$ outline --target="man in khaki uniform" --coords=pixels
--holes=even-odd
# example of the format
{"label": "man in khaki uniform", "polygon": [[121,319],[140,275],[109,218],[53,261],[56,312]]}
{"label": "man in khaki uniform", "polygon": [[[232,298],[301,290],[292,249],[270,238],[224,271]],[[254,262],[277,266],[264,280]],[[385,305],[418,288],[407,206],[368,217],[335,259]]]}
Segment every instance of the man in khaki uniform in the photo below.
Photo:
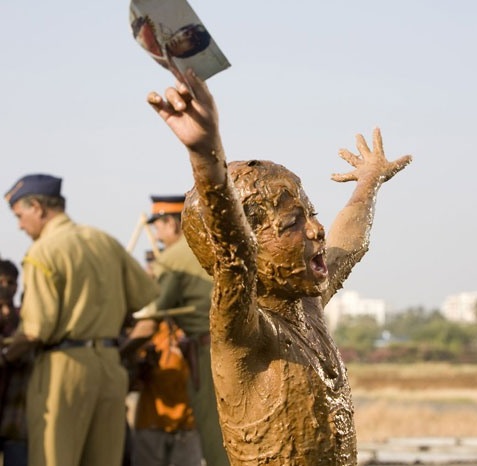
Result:
{"label": "man in khaki uniform", "polygon": [[39,349],[28,388],[27,408],[30,466],[119,466],[122,460],[125,431],[125,399],[128,383],[126,371],[121,365],[117,348],[117,339],[127,313],[141,308],[157,296],[157,286],[136,260],[132,258],[119,242],[107,234],[91,227],[76,225],[65,213],[65,200],[61,194],[61,179],[48,175],[27,175],[19,180],[5,196],[18,220],[19,225],[34,241],[23,261],[24,296],[22,302],[20,331],[8,351],[2,354],[1,365],[14,360],[28,347],[36,345]]}
{"label": "man in khaki uniform", "polygon": [[[185,196],[152,196],[152,213],[147,223],[155,225],[156,239],[164,244],[164,250],[154,265],[154,273],[157,277],[160,291],[160,296],[146,308],[141,311],[142,318],[148,314],[152,317],[162,310],[190,306],[194,308],[193,312],[175,315],[173,319],[186,336],[186,343],[183,348],[190,370],[189,396],[200,437],[204,457],[208,466],[227,466],[229,462],[223,444],[223,440],[218,418],[217,405],[211,369],[210,350],[209,315],[211,302],[212,284],[211,278],[199,263],[184,237],[181,226],[181,217]],[[151,320],[151,334],[158,324]],[[143,325],[147,325],[148,321],[142,321]]]}

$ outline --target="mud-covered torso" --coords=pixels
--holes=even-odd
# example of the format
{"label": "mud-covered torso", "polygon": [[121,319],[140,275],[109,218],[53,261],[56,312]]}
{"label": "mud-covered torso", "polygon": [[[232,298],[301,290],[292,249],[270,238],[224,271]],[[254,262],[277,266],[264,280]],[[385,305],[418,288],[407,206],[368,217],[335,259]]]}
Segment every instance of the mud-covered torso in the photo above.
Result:
{"label": "mud-covered torso", "polygon": [[[196,176],[197,191],[189,196],[189,215],[183,219],[191,246],[201,263],[214,275],[214,295],[210,318],[212,368],[224,441],[232,466],[272,465],[277,466],[352,466],[356,464],[356,440],[350,391],[343,363],[323,323],[321,298],[310,298],[321,293],[334,294],[335,287],[328,288],[325,278],[323,229],[314,217],[312,206],[305,194],[297,177],[282,167],[267,161],[250,161],[228,166],[233,175],[221,184],[211,184],[208,176]],[[221,163],[214,165],[218,172]],[[195,175],[201,170],[197,165]]]}
{"label": "mud-covered torso", "polygon": [[[297,322],[290,322],[278,316],[259,310],[261,333],[270,335],[267,345],[270,349],[269,353],[259,350],[251,352],[251,358],[247,364],[247,376],[243,377],[244,372],[238,367],[228,373],[228,377],[236,376],[237,380],[228,379],[227,383],[234,387],[233,392],[221,390],[223,359],[217,356],[218,392],[227,395],[219,400],[219,409],[224,440],[232,465],[294,465],[298,466],[325,465],[339,465],[348,466],[356,464],[356,443],[351,396],[345,369],[338,352],[329,335],[319,314],[313,308],[313,313],[299,315]],[[214,348],[214,352],[221,350],[219,345]]]}

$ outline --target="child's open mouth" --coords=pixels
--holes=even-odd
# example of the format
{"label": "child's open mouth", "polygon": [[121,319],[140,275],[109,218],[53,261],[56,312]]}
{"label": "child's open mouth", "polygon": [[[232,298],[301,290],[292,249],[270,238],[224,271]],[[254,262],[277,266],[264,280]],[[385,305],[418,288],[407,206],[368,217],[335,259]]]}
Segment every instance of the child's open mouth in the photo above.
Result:
{"label": "child's open mouth", "polygon": [[328,270],[326,265],[325,262],[323,253],[318,253],[320,254],[317,254],[312,257],[310,262],[312,270],[319,280],[322,281],[326,280],[328,276]]}

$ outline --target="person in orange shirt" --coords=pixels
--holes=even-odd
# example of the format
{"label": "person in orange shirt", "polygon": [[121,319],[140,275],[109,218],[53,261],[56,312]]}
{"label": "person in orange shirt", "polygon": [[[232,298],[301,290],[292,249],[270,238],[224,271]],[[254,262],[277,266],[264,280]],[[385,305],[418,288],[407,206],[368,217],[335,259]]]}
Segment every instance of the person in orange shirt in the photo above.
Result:
{"label": "person in orange shirt", "polygon": [[[191,273],[195,271],[188,254],[184,252],[184,244],[180,223],[184,195],[172,196],[152,196],[152,214],[147,223],[154,224],[157,240],[164,248],[158,260],[148,262],[148,272],[159,281],[160,303],[154,301],[133,316],[137,320],[121,348],[123,359],[132,377],[131,390],[138,391],[139,396],[136,404],[133,425],[132,466],[200,466],[204,456],[209,466],[226,466],[227,462],[214,462],[214,457],[209,461],[200,434],[201,416],[194,416],[196,388],[191,390],[191,376],[195,381],[198,376],[196,359],[199,355],[189,353],[195,349],[187,332],[191,326],[183,325],[183,319],[188,317],[197,325],[208,325],[208,314],[212,284]],[[211,407],[209,398],[202,399],[200,405],[207,409],[210,419],[215,411],[215,396]],[[206,377],[201,373],[202,389],[208,387]],[[215,435],[213,429],[207,429],[209,439]],[[210,374],[210,363],[207,359],[205,368]],[[200,267],[191,252],[194,264]]]}
{"label": "person in orange shirt", "polygon": [[[187,390],[189,371],[187,363],[183,356],[179,345],[185,334],[169,317],[159,321],[157,331],[137,352],[136,364],[138,368],[137,374],[139,397],[137,403],[134,424],[132,466],[200,466],[202,458],[201,444]],[[134,329],[129,338],[134,338],[135,333]],[[140,329],[140,324],[135,328]]]}

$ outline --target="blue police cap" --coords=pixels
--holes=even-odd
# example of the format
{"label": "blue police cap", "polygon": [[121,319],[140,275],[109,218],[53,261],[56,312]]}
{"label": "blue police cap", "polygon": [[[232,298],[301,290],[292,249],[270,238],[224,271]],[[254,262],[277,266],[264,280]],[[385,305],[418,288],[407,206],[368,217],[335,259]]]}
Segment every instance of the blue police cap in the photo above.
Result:
{"label": "blue police cap", "polygon": [[151,215],[147,221],[148,224],[153,223],[157,219],[164,215],[171,214],[178,214],[182,212],[184,205],[185,195],[159,196],[153,195],[151,196],[152,206],[151,211]]}
{"label": "blue police cap", "polygon": [[5,198],[11,207],[19,200],[24,197],[30,195],[43,195],[53,197],[61,197],[61,187],[62,179],[46,174],[33,174],[31,175],[27,175],[18,180],[10,190],[5,194]]}

